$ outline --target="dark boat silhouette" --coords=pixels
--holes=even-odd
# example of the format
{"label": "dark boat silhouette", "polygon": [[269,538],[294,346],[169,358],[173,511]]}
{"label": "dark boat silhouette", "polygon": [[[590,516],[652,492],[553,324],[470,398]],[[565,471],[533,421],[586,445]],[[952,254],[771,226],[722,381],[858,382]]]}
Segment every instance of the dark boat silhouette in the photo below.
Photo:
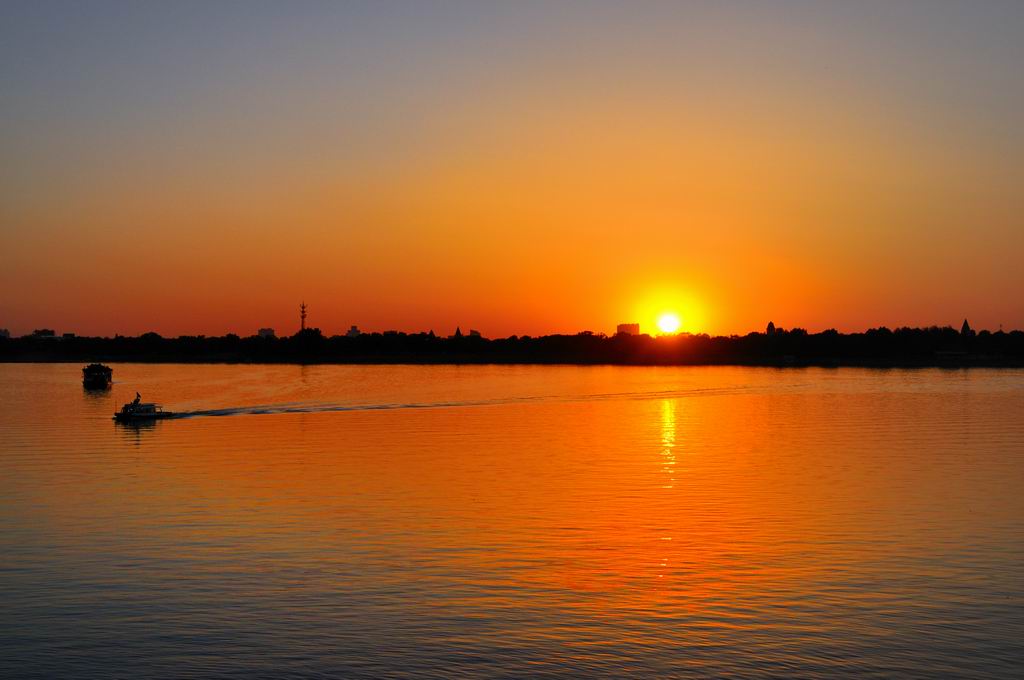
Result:
{"label": "dark boat silhouette", "polygon": [[98,363],[92,363],[82,368],[83,378],[83,386],[88,389],[104,389],[110,386],[112,382],[112,368]]}
{"label": "dark boat silhouette", "polygon": [[160,404],[141,402],[141,396],[136,392],[136,398],[131,402],[124,404],[120,411],[114,413],[114,420],[121,422],[143,422],[176,417],[177,414],[168,411],[164,411]]}

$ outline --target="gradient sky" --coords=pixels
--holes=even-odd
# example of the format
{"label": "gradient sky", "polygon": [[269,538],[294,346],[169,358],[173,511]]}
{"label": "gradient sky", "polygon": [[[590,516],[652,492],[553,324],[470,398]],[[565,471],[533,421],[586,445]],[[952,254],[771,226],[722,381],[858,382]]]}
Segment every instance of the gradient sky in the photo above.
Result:
{"label": "gradient sky", "polygon": [[544,2],[294,2],[8,2],[0,8],[0,325],[19,335],[41,326],[86,334],[250,334],[262,325],[293,333],[299,300],[310,304],[310,323],[334,334],[355,323],[366,330],[480,329],[487,336],[614,330],[615,323],[636,321],[651,332],[658,311],[676,310],[688,332],[739,333],[776,325],[858,330],[877,325],[958,325],[966,315],[975,327],[1024,327],[1024,4],[1020,2]]}

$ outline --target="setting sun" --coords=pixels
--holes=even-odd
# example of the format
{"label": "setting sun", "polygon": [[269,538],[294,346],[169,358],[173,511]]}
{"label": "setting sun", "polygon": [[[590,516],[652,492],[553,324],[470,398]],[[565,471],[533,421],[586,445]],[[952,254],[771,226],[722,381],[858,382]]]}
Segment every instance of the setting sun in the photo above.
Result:
{"label": "setting sun", "polygon": [[667,312],[658,317],[657,324],[659,330],[664,333],[674,333],[678,331],[681,325],[680,319],[678,315],[671,312]]}

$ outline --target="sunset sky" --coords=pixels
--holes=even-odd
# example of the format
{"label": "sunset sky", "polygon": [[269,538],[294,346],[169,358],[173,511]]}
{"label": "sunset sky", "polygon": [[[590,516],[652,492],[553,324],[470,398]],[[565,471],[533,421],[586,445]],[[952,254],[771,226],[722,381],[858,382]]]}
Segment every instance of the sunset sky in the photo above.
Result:
{"label": "sunset sky", "polygon": [[310,305],[310,324],[335,334],[355,323],[365,330],[481,330],[486,336],[613,330],[617,323],[636,322],[651,333],[661,312],[678,312],[684,331],[728,334],[779,326],[852,331],[879,325],[958,325],[966,315],[975,327],[1024,326],[1024,2],[503,2],[142,2],[106,3],[4,2],[0,10],[0,327],[19,335],[40,327],[84,334],[250,334],[263,325],[294,333],[302,299]]}

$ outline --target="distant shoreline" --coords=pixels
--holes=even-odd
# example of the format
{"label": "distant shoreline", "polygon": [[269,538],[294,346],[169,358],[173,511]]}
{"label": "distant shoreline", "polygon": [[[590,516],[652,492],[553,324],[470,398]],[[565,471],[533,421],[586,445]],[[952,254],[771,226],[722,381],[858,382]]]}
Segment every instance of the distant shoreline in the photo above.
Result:
{"label": "distant shoreline", "polygon": [[1024,331],[975,332],[966,327],[960,331],[948,327],[872,329],[863,333],[843,334],[833,331],[811,334],[799,329],[723,337],[683,334],[670,336],[577,334],[489,339],[475,335],[444,338],[425,333],[411,334],[394,332],[325,337],[318,329],[308,329],[288,338],[185,336],[167,339],[152,333],[136,337],[109,338],[38,336],[0,339],[0,363],[111,362],[209,364],[273,364],[550,365],[709,366],[916,368],[1024,368]]}
{"label": "distant shoreline", "polygon": [[[100,358],[95,361],[116,364],[239,366],[418,366],[530,366],[595,367],[672,368],[733,367],[789,369],[818,368],[828,369],[855,368],[877,370],[893,370],[943,369],[950,370],[973,369],[1024,369],[1024,361],[1006,362],[972,361],[961,363],[859,363],[816,361],[797,363],[649,363],[541,361],[439,361],[390,360],[300,361],[263,361],[215,359],[185,360],[178,359]],[[62,364],[77,365],[94,361],[90,359],[0,359],[0,365],[37,364]]]}

